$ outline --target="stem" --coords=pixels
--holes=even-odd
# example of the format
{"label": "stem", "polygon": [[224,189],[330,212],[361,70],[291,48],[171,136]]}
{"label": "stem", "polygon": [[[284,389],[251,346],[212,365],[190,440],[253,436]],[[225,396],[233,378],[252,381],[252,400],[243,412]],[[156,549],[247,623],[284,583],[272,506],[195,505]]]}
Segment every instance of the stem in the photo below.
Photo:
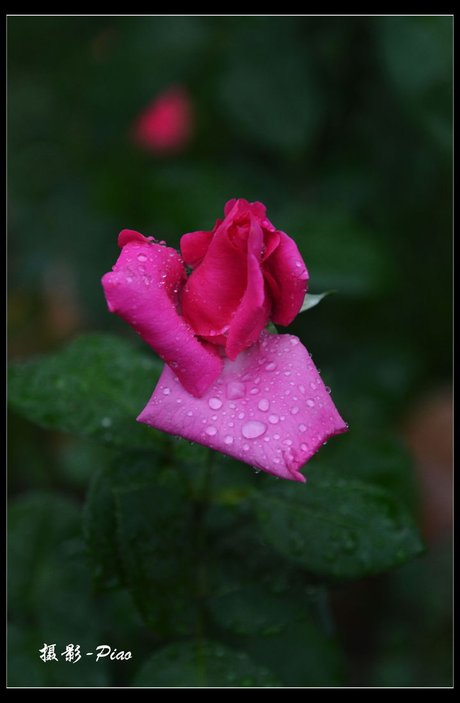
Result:
{"label": "stem", "polygon": [[197,620],[196,624],[197,636],[199,640],[203,640],[204,636],[204,615],[203,600],[207,590],[207,582],[206,563],[207,559],[206,540],[206,531],[204,523],[206,512],[208,508],[212,482],[212,473],[215,457],[215,451],[209,448],[206,462],[204,463],[196,495],[194,517],[194,533],[196,568],[196,575],[195,592],[197,607]]}

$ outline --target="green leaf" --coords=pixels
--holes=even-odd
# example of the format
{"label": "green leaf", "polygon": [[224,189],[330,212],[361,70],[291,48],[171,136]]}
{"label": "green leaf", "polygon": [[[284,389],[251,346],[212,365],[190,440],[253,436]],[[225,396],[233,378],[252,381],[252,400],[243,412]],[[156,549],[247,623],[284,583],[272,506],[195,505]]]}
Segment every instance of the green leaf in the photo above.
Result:
{"label": "green leaf", "polygon": [[8,552],[10,568],[8,573],[9,601],[10,607],[19,613],[29,614],[34,611],[36,598],[35,588],[42,569],[46,567],[47,560],[68,540],[78,536],[79,522],[79,512],[74,502],[53,494],[36,492],[21,498],[11,504],[8,517]]}
{"label": "green leaf", "polygon": [[[101,569],[116,576],[117,563],[121,563],[123,583],[127,586],[147,626],[159,633],[188,633],[194,628],[196,617],[195,584],[196,557],[192,523],[195,518],[193,503],[189,499],[182,476],[176,469],[166,469],[149,454],[122,455],[114,463],[107,476],[111,484],[112,499],[114,503],[116,529],[110,538],[114,518],[110,513],[112,504],[104,484],[107,515],[107,533],[104,542],[89,541],[100,561]],[[90,519],[95,524],[97,520],[98,503],[89,504],[88,512],[95,511]]]}
{"label": "green leaf", "polygon": [[380,488],[357,481],[330,478],[326,479],[314,478],[305,489],[296,485],[272,485],[254,497],[260,528],[264,537],[282,554],[314,573],[336,578],[356,578],[386,570],[401,564],[421,553],[423,547],[413,521],[407,510],[388,493]]}
{"label": "green leaf", "polygon": [[299,312],[301,313],[311,308],[316,306],[323,298],[336,291],[329,290],[321,294],[311,294],[309,293],[305,295],[304,301],[301,308]]}
{"label": "green leaf", "polygon": [[139,352],[128,342],[111,335],[89,334],[78,338],[56,354],[23,362],[16,362],[11,365],[9,380],[9,401],[16,411],[43,427],[93,437],[106,443],[139,448],[152,446],[160,435],[148,427],[136,423],[136,418],[146,403],[159,377],[161,366],[156,358]]}
{"label": "green leaf", "polygon": [[133,685],[141,687],[157,686],[174,687],[275,687],[279,685],[277,681],[265,667],[255,664],[244,652],[236,651],[218,643],[210,642],[197,643],[188,642],[174,644],[157,652],[147,661],[134,679]]}

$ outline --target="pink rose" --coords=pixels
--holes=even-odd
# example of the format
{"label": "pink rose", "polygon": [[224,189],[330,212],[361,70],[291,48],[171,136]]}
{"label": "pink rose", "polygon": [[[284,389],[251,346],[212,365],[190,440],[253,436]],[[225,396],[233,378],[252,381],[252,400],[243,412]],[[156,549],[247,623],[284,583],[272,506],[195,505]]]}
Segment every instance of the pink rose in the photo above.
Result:
{"label": "pink rose", "polygon": [[118,238],[122,251],[111,273],[105,275],[102,280],[109,309],[124,318],[167,363],[150,401],[137,419],[164,431],[207,445],[275,475],[292,480],[306,481],[299,470],[328,438],[347,429],[307,352],[296,336],[267,334],[265,328],[269,320],[285,326],[292,321],[302,305],[308,278],[306,267],[293,240],[275,228],[266,217],[265,206],[240,199],[227,202],[224,221],[218,221],[211,232],[195,232],[182,236],[181,249],[184,262],[193,269],[188,278],[184,264],[176,251],[130,230],[123,230]]}
{"label": "pink rose", "polygon": [[160,94],[139,116],[133,125],[133,139],[140,147],[158,154],[167,154],[181,151],[190,139],[192,127],[192,111],[190,99],[184,88],[174,87]]}
{"label": "pink rose", "polygon": [[271,319],[274,323],[286,326],[291,323],[299,311],[307,289],[308,273],[295,242],[283,232],[277,230],[267,218],[265,206],[257,202],[251,204],[242,199],[228,201],[224,209],[225,219],[217,221],[211,232],[201,231],[185,234],[181,239],[181,252],[185,263],[194,269],[186,282],[181,298],[183,316],[202,339],[224,347],[226,356],[233,361],[239,353],[253,344]]}

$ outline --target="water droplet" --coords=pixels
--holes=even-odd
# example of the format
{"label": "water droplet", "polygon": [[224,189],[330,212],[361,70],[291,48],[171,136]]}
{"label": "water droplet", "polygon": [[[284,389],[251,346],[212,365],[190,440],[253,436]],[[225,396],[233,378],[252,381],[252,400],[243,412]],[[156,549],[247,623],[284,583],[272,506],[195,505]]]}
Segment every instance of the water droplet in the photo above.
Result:
{"label": "water droplet", "polygon": [[307,428],[304,424],[300,424],[298,427],[300,432],[305,432]]}
{"label": "water droplet", "polygon": [[273,371],[276,367],[276,363],[272,362],[270,362],[265,366],[265,370],[268,371]]}
{"label": "water droplet", "polygon": [[279,422],[279,418],[277,415],[273,414],[268,417],[268,421],[272,424],[276,424]]}
{"label": "water droplet", "polygon": [[317,389],[316,388],[316,384],[313,382],[310,383],[310,388],[313,390]]}
{"label": "water droplet", "polygon": [[258,406],[259,410],[263,411],[264,412],[268,410],[270,405],[270,403],[268,399],[267,399],[264,398],[259,401]]}
{"label": "water droplet", "polygon": [[299,407],[297,406],[295,406],[290,409],[291,414],[296,415],[299,411]]}
{"label": "water droplet", "polygon": [[216,410],[220,409],[222,406],[222,402],[219,398],[213,397],[209,399],[208,404],[211,409]]}
{"label": "water droplet", "polygon": [[163,394],[165,395],[169,395],[171,392],[169,388],[167,387],[166,386],[163,390]]}
{"label": "water droplet", "polygon": [[133,278],[129,276],[127,276],[126,281],[127,283],[131,283],[133,280]]}
{"label": "water droplet", "polygon": [[292,440],[288,439],[283,441],[283,444],[287,446],[292,446],[293,443]]}
{"label": "water droplet", "polygon": [[280,439],[280,435],[278,434],[274,434],[273,437],[275,440],[279,440]]}
{"label": "water droplet", "polygon": [[244,451],[248,451],[249,449],[250,448],[248,444],[243,444],[242,448]]}
{"label": "water droplet", "polygon": [[291,375],[291,371],[285,371],[284,374],[285,376],[289,376]]}
{"label": "water droplet", "polygon": [[213,426],[209,426],[205,429],[205,433],[210,436],[212,436],[216,435],[217,431],[216,427]]}
{"label": "water droplet", "polygon": [[141,254],[140,253],[137,257],[138,261],[143,262],[147,261],[147,257],[145,255]]}
{"label": "water droplet", "polygon": [[111,426],[112,424],[112,419],[109,417],[104,417],[103,419],[102,417],[101,423],[102,427],[107,428]]}
{"label": "water droplet", "polygon": [[242,433],[245,438],[249,439],[253,439],[259,437],[265,433],[266,429],[266,425],[259,421],[249,421],[243,425],[242,429]]}
{"label": "water droplet", "polygon": [[229,435],[226,435],[224,439],[224,443],[227,445],[231,445],[233,442],[234,441],[233,436]]}
{"label": "water droplet", "polygon": [[314,407],[315,406],[315,402],[311,399],[308,399],[307,401],[307,405],[310,407]]}
{"label": "water droplet", "polygon": [[308,449],[307,445],[304,443],[303,442],[300,446],[300,447],[303,451],[307,451]]}
{"label": "water droplet", "polygon": [[243,419],[245,417],[245,413],[244,412],[240,412],[238,415],[239,420],[240,419]]}
{"label": "water droplet", "polygon": [[300,261],[296,261],[295,264],[296,267],[300,268],[302,267],[302,263]]}
{"label": "water droplet", "polygon": [[331,388],[327,386],[325,386],[325,388],[328,394],[332,393],[331,392]]}
{"label": "water droplet", "polygon": [[244,397],[245,393],[245,385],[242,383],[237,381],[233,381],[227,384],[227,397],[230,399],[238,399]]}
{"label": "water droplet", "polygon": [[250,394],[253,395],[257,394],[261,391],[257,388],[253,388],[250,390]]}
{"label": "water droplet", "polygon": [[301,386],[300,384],[299,389],[302,394],[304,394],[306,389],[305,388],[302,384]]}
{"label": "water droplet", "polygon": [[290,338],[290,343],[292,346],[296,346],[299,342],[299,340],[297,338],[293,337]]}
{"label": "water droplet", "polygon": [[188,411],[187,414],[187,416],[191,417],[193,416],[193,412],[192,411]]}

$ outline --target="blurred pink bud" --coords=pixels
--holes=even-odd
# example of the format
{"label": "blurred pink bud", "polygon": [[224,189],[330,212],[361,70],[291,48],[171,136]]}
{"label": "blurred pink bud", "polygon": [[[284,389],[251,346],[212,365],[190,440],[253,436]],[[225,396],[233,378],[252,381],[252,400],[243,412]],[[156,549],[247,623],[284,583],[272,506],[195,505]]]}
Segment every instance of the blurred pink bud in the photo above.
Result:
{"label": "blurred pink bud", "polygon": [[184,149],[190,138],[192,129],[192,108],[189,96],[184,88],[174,87],[162,93],[141,112],[133,126],[133,138],[139,147],[157,154],[168,154],[178,152]]}

